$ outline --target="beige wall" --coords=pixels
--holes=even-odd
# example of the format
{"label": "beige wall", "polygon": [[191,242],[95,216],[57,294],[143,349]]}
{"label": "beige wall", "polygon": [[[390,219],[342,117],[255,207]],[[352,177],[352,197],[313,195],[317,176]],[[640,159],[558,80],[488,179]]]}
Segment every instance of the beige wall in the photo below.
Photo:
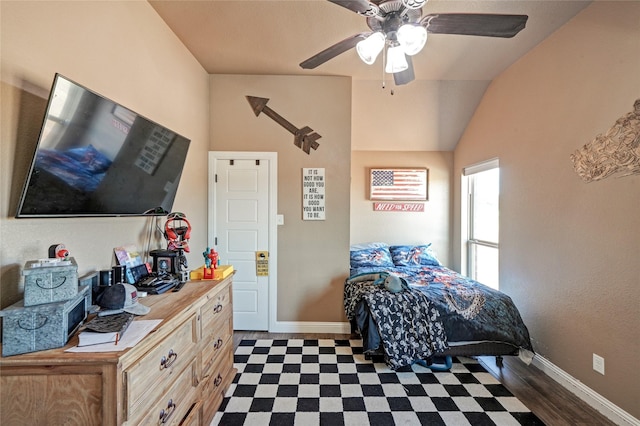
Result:
{"label": "beige wall", "polygon": [[[20,299],[22,291],[20,271],[26,261],[46,257],[49,245],[56,243],[64,243],[77,261],[80,274],[110,267],[114,264],[113,247],[132,242],[142,249],[145,245],[147,234],[155,224],[150,218],[14,219],[16,205],[35,145],[54,74],[58,72],[166,126],[191,139],[190,149],[175,203],[174,208],[186,213],[194,227],[191,240],[193,247],[206,247],[206,189],[208,136],[208,75],[158,16],[146,1],[70,2],[0,1],[1,110],[0,203],[0,307],[4,307]],[[195,254],[188,255],[191,263],[201,262],[200,250],[194,250]],[[166,247],[164,238],[154,239],[152,248]]]}
{"label": "beige wall", "polygon": [[[350,243],[381,241],[391,244],[417,244],[432,243],[440,261],[445,265],[449,265],[451,218],[451,197],[453,156],[453,152],[399,151],[355,151],[352,153],[351,208]],[[426,167],[428,171],[428,201],[424,202],[424,212],[373,212],[373,202],[368,199],[369,185],[369,171],[370,167]]]}
{"label": "beige wall", "polygon": [[[211,151],[257,151],[276,152],[278,156],[278,213],[284,215],[284,225],[278,227],[278,293],[277,321],[346,322],[342,305],[344,279],[348,275],[349,253],[349,202],[351,110],[351,80],[343,77],[319,77],[212,75],[210,80],[211,108]],[[326,190],[326,221],[302,221],[302,168],[325,168]],[[266,115],[256,116],[246,99],[247,95],[271,99],[267,106],[298,128],[308,126],[321,135],[319,148],[308,155],[293,144],[294,136]]]}
{"label": "beige wall", "polygon": [[[434,81],[416,80],[405,86],[395,86],[386,74],[386,88],[383,90],[381,80],[353,80],[352,101],[352,151],[452,151],[462,134],[462,129],[472,116],[478,103],[490,82],[482,80],[471,81],[451,80]],[[450,122],[459,124],[451,127]]]}
{"label": "beige wall", "polygon": [[[638,364],[640,349],[640,214],[640,176],[614,178],[586,184],[573,171],[570,154],[608,129],[621,116],[631,111],[635,99],[640,98],[640,2],[594,2],[594,3],[496,79],[487,92],[455,152],[455,200],[459,200],[461,167],[499,156],[501,172],[500,239],[500,288],[513,297],[530,330],[535,350],[542,356],[635,417],[640,419],[640,370]],[[592,353],[605,357],[605,376],[592,369]],[[456,213],[457,232],[460,215]]]}

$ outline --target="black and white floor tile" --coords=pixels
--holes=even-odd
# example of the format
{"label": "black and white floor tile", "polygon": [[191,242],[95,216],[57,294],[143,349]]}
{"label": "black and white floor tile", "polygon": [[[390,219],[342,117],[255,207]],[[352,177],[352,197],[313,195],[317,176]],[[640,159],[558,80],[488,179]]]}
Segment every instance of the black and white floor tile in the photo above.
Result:
{"label": "black and white floor tile", "polygon": [[470,358],[455,358],[450,372],[435,372],[417,364],[395,371],[390,369],[382,362],[374,362],[363,358],[361,340],[305,340],[299,339],[277,340],[265,339],[261,340],[243,340],[235,352],[234,364],[238,371],[213,421],[213,426],[260,425],[286,426],[291,425],[325,425],[330,426],[349,425],[455,425],[479,426],[488,425],[543,425],[543,423],[475,360]]}

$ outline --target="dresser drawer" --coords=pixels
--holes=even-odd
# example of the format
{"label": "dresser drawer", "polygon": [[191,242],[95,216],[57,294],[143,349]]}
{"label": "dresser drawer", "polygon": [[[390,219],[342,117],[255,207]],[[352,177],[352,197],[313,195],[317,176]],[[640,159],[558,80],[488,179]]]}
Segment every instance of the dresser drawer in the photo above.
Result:
{"label": "dresser drawer", "polygon": [[231,286],[227,286],[216,294],[208,301],[204,305],[201,309],[202,333],[203,337],[211,334],[215,330],[211,327],[220,319],[231,315],[232,311],[232,305]]}
{"label": "dresser drawer", "polygon": [[210,423],[204,424],[201,419],[202,401],[198,400],[192,407],[190,410],[182,420],[179,426],[209,426]]}
{"label": "dresser drawer", "polygon": [[141,421],[136,421],[135,425],[176,425],[180,424],[187,418],[190,424],[194,424],[193,419],[199,419],[199,415],[192,416],[192,411],[200,409],[195,404],[197,390],[195,378],[196,376],[196,363],[194,359],[191,364],[172,382],[172,385],[164,395],[144,413],[144,416]]}
{"label": "dresser drawer", "polygon": [[181,374],[185,367],[191,363],[195,356],[197,322],[195,316],[185,322],[150,351],[124,373],[124,383],[127,418],[128,420],[139,417],[141,412],[146,411],[157,400],[159,395],[165,394],[172,385],[177,376]]}
{"label": "dresser drawer", "polygon": [[209,424],[217,412],[218,408],[224,397],[227,389],[233,380],[237,371],[233,366],[233,352],[232,348],[228,348],[228,350],[218,356],[209,374],[203,376],[203,382],[202,393],[203,397],[202,406],[203,413],[202,414],[203,424]]}
{"label": "dresser drawer", "polygon": [[210,327],[211,331],[209,340],[202,350],[202,372],[203,376],[207,375],[219,356],[229,351],[233,351],[233,341],[232,337],[233,333],[231,316],[227,314],[226,318],[222,318]]}

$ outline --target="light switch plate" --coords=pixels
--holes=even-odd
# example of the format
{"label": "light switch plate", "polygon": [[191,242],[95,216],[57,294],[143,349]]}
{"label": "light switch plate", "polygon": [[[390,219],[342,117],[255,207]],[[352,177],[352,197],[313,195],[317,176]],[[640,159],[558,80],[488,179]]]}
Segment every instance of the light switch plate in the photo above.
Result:
{"label": "light switch plate", "polygon": [[605,362],[604,358],[594,353],[593,356],[593,369],[597,372],[603,375],[605,375]]}

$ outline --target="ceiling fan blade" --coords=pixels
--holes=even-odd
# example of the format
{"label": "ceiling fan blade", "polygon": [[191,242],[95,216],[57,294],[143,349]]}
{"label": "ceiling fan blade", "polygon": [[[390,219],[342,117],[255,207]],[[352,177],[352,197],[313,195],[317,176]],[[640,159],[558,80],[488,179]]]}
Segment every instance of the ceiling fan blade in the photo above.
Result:
{"label": "ceiling fan blade", "polygon": [[356,34],[335,44],[313,56],[299,64],[304,69],[313,69],[331,59],[356,46],[358,42],[366,38],[371,32],[365,32]]}
{"label": "ceiling fan blade", "polygon": [[363,16],[372,17],[380,15],[380,10],[377,5],[366,0],[327,0],[333,3],[346,8]]}
{"label": "ceiling fan blade", "polygon": [[399,72],[393,74],[394,78],[395,85],[397,86],[407,84],[415,79],[414,69],[412,61],[411,56],[405,55],[408,64],[408,68],[406,70]]}
{"label": "ceiling fan blade", "polygon": [[421,19],[420,24],[424,26],[429,33],[444,34],[452,34],[509,38],[513,37],[525,27],[528,17],[527,15],[482,14],[469,14],[444,13],[440,14],[431,14],[427,15]]}

